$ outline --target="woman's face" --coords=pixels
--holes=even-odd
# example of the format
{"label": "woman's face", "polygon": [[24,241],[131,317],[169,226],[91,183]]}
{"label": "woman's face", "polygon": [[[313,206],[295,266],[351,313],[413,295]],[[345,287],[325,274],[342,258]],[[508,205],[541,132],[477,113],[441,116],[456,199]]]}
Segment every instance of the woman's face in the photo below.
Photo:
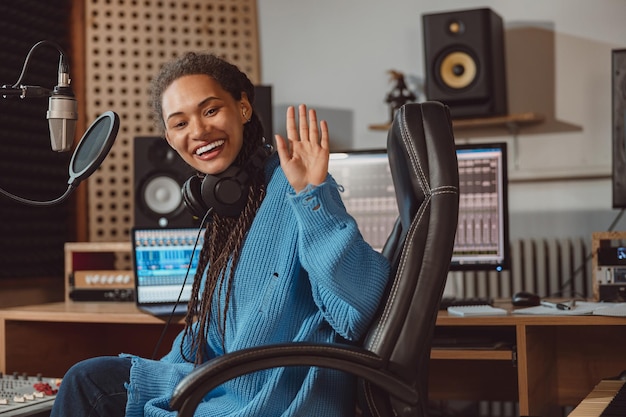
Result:
{"label": "woman's face", "polygon": [[165,126],[165,136],[171,147],[177,151],[186,162],[198,171],[208,174],[218,174],[227,169],[234,161],[242,148],[244,125],[251,116],[252,108],[244,92],[241,100],[237,101],[212,78],[204,74],[200,75],[188,75],[177,79],[165,90],[162,96],[163,119]]}

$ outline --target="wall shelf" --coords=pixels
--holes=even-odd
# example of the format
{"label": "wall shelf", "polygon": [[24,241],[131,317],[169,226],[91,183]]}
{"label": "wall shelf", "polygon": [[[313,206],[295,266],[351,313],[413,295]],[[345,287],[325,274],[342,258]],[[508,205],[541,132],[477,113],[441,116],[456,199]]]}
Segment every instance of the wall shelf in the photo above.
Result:
{"label": "wall shelf", "polygon": [[[455,135],[464,136],[473,136],[470,132],[488,129],[504,129],[511,135],[516,136],[522,127],[537,124],[544,122],[544,117],[537,113],[529,112],[520,113],[502,116],[497,116],[481,118],[461,119],[453,119],[452,123]],[[387,131],[391,125],[389,122],[382,124],[373,124],[368,127],[372,130],[376,130]],[[480,132],[477,136],[484,136]]]}
{"label": "wall shelf", "polygon": [[[497,136],[503,133],[509,134],[513,140],[513,158],[515,170],[519,167],[519,162],[518,158],[519,152],[518,136],[522,128],[534,125],[538,125],[545,122],[544,116],[534,112],[525,112],[507,115],[479,118],[453,119],[452,122],[455,139],[483,138],[491,136]],[[370,130],[388,131],[392,123],[385,124],[374,124],[369,126]]]}
{"label": "wall shelf", "polygon": [[503,116],[497,116],[484,118],[468,119],[457,119],[453,120],[453,126],[454,130],[465,130],[491,128],[503,128],[513,135],[517,134],[522,127],[541,123],[544,121],[544,117],[536,113],[530,112],[521,113]]}
{"label": "wall shelf", "polygon": [[[583,130],[581,126],[559,120],[549,113],[545,115],[537,112],[520,112],[507,115],[478,118],[458,118],[452,120],[454,137],[458,144],[468,140],[507,136],[511,139],[510,144],[510,158],[512,162],[510,168],[514,171],[519,173],[520,163],[519,159],[520,135],[547,134],[571,132],[579,132]],[[384,132],[388,132],[392,123],[371,124],[368,129]],[[606,178],[606,173],[585,173],[584,178]],[[572,178],[572,174],[567,174],[567,178]],[[545,177],[553,179],[553,177]]]}

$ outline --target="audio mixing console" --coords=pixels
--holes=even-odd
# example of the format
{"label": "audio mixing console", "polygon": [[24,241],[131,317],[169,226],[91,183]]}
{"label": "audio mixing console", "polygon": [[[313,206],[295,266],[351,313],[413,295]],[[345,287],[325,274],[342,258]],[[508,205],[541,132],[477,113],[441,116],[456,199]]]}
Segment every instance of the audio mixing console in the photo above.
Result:
{"label": "audio mixing console", "polygon": [[38,416],[50,410],[61,382],[60,378],[47,378],[39,376],[32,376],[16,373],[10,375],[4,375],[0,372],[0,416],[22,417],[31,416]]}

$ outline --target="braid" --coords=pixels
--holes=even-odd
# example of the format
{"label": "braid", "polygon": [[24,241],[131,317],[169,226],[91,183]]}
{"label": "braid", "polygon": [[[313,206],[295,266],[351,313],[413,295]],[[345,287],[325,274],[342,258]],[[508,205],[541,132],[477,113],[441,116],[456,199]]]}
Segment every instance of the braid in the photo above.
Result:
{"label": "braid", "polygon": [[[254,216],[264,197],[265,191],[265,187],[259,187],[257,196],[250,192],[248,198],[248,202],[242,213],[242,222],[233,231],[232,235],[236,242],[243,242],[245,235],[253,220]],[[222,331],[222,349],[224,353],[226,351],[225,344],[225,336],[227,321],[227,313],[229,305],[233,279],[235,268],[238,262],[242,245],[239,244],[233,248],[232,259],[228,273],[228,280],[226,289],[225,302],[223,310],[221,327]],[[220,295],[221,293],[221,287],[220,288]]]}
{"label": "braid", "polygon": [[[185,360],[198,364],[202,363],[206,357],[207,338],[214,302],[220,303],[224,299],[224,305],[217,308],[217,315],[214,319],[222,338],[222,349],[225,353],[225,339],[227,323],[227,313],[229,306],[234,274],[237,266],[245,237],[254,219],[256,213],[265,195],[266,187],[263,175],[256,175],[250,187],[247,203],[238,217],[228,217],[215,214],[205,233],[205,237],[192,287],[191,297],[187,314],[185,318],[185,332],[183,339],[190,337],[193,360],[183,353],[181,343],[181,354]],[[200,290],[203,280],[205,285],[201,295]],[[192,324],[196,321],[197,329],[193,331]]]}

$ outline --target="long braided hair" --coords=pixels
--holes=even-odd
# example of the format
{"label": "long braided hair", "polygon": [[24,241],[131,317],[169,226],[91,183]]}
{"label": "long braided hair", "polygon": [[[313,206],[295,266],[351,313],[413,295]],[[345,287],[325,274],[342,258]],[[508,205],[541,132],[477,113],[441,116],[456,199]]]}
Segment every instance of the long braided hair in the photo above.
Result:
{"label": "long braided hair", "polygon": [[[208,357],[207,341],[208,329],[212,319],[217,323],[219,332],[222,337],[222,350],[225,351],[226,321],[234,273],[246,234],[265,195],[265,184],[264,171],[252,176],[246,205],[238,217],[225,217],[212,212],[212,220],[207,226],[191,291],[191,295],[185,320],[185,331],[181,345],[181,354],[185,360],[199,365]],[[151,93],[152,116],[161,130],[165,132],[165,123],[162,116],[162,94],[174,81],[183,76],[202,74],[210,76],[237,101],[242,99],[242,93],[246,94],[251,104],[254,104],[254,86],[245,74],[234,65],[210,53],[199,53],[189,52],[163,66],[151,83]],[[262,124],[254,111],[250,120],[244,127],[243,147],[233,164],[244,166],[256,150],[264,144],[264,134]],[[187,356],[183,350],[186,338],[191,338],[191,359]],[[217,317],[211,317],[213,302],[217,302]],[[206,271],[206,280],[203,286]]]}

